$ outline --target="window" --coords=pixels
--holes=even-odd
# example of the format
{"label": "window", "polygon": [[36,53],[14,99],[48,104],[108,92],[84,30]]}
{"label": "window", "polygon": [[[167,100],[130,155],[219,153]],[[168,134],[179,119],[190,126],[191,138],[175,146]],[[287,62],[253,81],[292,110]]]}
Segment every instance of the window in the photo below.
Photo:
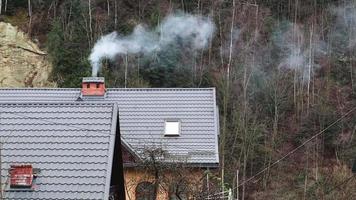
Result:
{"label": "window", "polygon": [[136,193],[136,200],[156,200],[155,187],[155,185],[153,183],[149,182],[142,182],[137,185],[135,193]]}
{"label": "window", "polygon": [[180,121],[178,120],[166,120],[165,123],[165,130],[164,135],[167,136],[179,136],[180,134]]}
{"label": "window", "polygon": [[89,83],[85,85],[87,86],[85,87],[90,88],[90,84]]}

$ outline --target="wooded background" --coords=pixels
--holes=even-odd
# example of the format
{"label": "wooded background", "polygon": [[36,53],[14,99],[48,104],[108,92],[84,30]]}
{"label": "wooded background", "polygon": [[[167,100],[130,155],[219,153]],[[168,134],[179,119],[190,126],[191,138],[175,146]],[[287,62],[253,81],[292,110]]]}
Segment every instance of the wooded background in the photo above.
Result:
{"label": "wooded background", "polygon": [[[100,76],[105,76],[107,87],[216,87],[220,116],[220,167],[215,179],[223,191],[232,188],[236,198],[236,171],[239,170],[239,199],[352,199],[356,194],[356,180],[352,179],[340,187],[337,186],[351,176],[352,160],[356,158],[356,111],[354,111],[356,104],[356,54],[356,5],[353,1],[319,0],[256,0],[252,1],[220,0],[39,0],[0,0],[0,20],[16,25],[31,36],[32,40],[49,53],[48,57],[53,65],[52,80],[60,87],[80,87],[81,77],[90,76],[91,68],[88,59],[91,49],[100,36],[115,31],[122,35],[130,34],[136,25],[145,23],[147,27],[157,27],[164,17],[171,13],[181,12],[211,17],[216,26],[215,34],[207,49],[192,53],[182,46],[172,46],[169,50],[158,53],[151,57],[139,55],[118,56],[114,61],[104,60]],[[303,144],[298,150],[276,164],[274,162],[293,150]],[[307,143],[302,142],[323,131]]]}

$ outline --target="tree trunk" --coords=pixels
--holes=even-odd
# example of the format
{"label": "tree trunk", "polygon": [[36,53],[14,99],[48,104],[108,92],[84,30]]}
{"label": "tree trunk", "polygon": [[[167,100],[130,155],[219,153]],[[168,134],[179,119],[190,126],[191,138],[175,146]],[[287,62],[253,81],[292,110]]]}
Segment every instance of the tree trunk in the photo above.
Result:
{"label": "tree trunk", "polygon": [[309,160],[309,148],[307,144],[306,149],[306,160],[307,158],[305,173],[304,187],[303,196],[303,200],[307,199],[307,190],[308,180],[308,176]]}
{"label": "tree trunk", "polygon": [[31,35],[32,20],[32,13],[31,0],[28,0],[28,9],[29,21],[28,30],[28,34]]}
{"label": "tree trunk", "polygon": [[[297,91],[297,71],[298,70],[294,69],[294,73],[293,90],[293,95],[294,105],[296,109],[296,112],[298,107],[297,104],[297,93],[296,95]],[[295,42],[297,41],[296,30],[297,26],[297,22],[298,0],[296,0],[295,3],[294,21],[293,32],[293,41]],[[291,53],[295,53],[297,52],[293,52]]]}
{"label": "tree trunk", "polygon": [[[235,0],[233,0],[231,27],[230,32],[230,39],[229,58],[228,65],[226,71],[226,75],[225,79],[226,87],[224,96],[223,111],[224,109],[223,124],[223,130],[221,144],[222,146],[221,150],[222,160],[222,166],[221,164],[222,170],[221,178],[222,182],[222,192],[226,191],[225,190],[224,186],[225,166],[225,143],[227,131],[227,120],[228,104],[228,100],[230,92],[230,70],[232,59],[233,30],[234,28],[235,8]],[[221,28],[220,26],[220,30],[221,32]]]}
{"label": "tree trunk", "polygon": [[57,9],[56,11],[57,5],[57,1],[55,0],[54,3],[53,12],[53,16],[55,20],[56,17],[56,13]]}
{"label": "tree trunk", "polygon": [[236,8],[235,4],[235,0],[233,0],[232,17],[230,33],[230,38],[229,53],[229,57],[227,69],[227,80],[229,80],[230,71],[232,59],[233,41],[234,22],[235,16],[235,8]]}
{"label": "tree trunk", "polygon": [[[351,88],[352,90],[350,91],[354,92],[355,91],[354,87],[355,88],[354,82],[353,78],[354,80],[354,72],[355,74],[353,65],[354,57],[354,51],[352,50],[350,54],[350,58],[349,56],[350,62],[349,61],[350,65],[350,74],[351,84]],[[354,28],[355,27],[350,27],[349,30],[349,45],[351,46],[353,42]],[[351,4],[353,9],[354,11],[355,9],[355,4]]]}
{"label": "tree trunk", "polygon": [[91,46],[92,38],[93,34],[92,25],[92,19],[91,4],[91,0],[88,0],[88,4],[89,20],[89,46]]}
{"label": "tree trunk", "polygon": [[221,66],[224,67],[224,62],[223,51],[224,45],[222,29],[223,25],[222,27],[221,15],[221,11],[219,11],[218,18],[219,23],[219,27],[220,43],[220,54]]}
{"label": "tree trunk", "polygon": [[[243,162],[243,166],[242,179],[244,181],[246,180],[246,176],[247,160],[247,156],[248,156],[246,152],[244,154]],[[244,200],[245,198],[246,184],[243,184],[242,187],[242,195],[241,199]],[[247,148],[246,146],[243,148]],[[246,151],[246,149],[244,150]]]}
{"label": "tree trunk", "polygon": [[114,0],[114,27],[116,30],[117,26],[117,19],[118,15],[117,11],[118,7],[117,4],[117,0]]}
{"label": "tree trunk", "polygon": [[184,13],[185,11],[185,9],[184,0],[181,0],[181,6]]}
{"label": "tree trunk", "polygon": [[126,89],[127,85],[127,81],[128,69],[128,56],[126,53],[125,58],[125,66],[124,81],[124,86]]}
{"label": "tree trunk", "polygon": [[[209,66],[211,62],[212,52],[213,39],[212,39],[209,41],[209,45],[208,58],[208,66]],[[214,18],[214,9],[215,8],[211,7],[211,13],[210,15],[212,16],[210,16],[213,20]],[[211,38],[214,38],[212,37],[213,35],[213,33],[211,33]]]}
{"label": "tree trunk", "polygon": [[237,168],[236,175],[236,200],[240,199],[239,198],[239,171]]}
{"label": "tree trunk", "polygon": [[110,15],[110,0],[107,0],[107,14],[109,18]]}
{"label": "tree trunk", "polygon": [[310,98],[310,87],[312,76],[313,54],[312,55],[313,49],[313,43],[312,45],[313,39],[313,23],[312,23],[310,31],[309,49],[309,57],[308,72],[307,95],[307,115],[309,114]]}

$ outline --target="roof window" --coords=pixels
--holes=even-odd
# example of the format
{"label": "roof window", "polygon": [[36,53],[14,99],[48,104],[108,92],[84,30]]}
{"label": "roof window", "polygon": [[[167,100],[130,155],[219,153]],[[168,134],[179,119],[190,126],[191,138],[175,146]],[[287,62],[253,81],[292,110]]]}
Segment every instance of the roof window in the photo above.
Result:
{"label": "roof window", "polygon": [[178,120],[166,120],[165,123],[165,128],[164,135],[167,136],[179,136],[180,134],[180,121]]}
{"label": "roof window", "polygon": [[31,188],[33,183],[34,175],[32,165],[13,165],[11,166],[10,175],[10,188]]}

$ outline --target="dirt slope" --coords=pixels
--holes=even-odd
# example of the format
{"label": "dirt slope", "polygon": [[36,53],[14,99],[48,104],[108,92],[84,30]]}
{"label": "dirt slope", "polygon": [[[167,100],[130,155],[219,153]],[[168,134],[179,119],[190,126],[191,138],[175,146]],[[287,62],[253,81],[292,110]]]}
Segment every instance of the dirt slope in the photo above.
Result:
{"label": "dirt slope", "polygon": [[8,23],[0,22],[0,87],[53,87],[56,85],[48,81],[49,75],[52,69],[50,64],[47,59],[47,54],[39,49],[36,44],[31,41],[27,35]]}

